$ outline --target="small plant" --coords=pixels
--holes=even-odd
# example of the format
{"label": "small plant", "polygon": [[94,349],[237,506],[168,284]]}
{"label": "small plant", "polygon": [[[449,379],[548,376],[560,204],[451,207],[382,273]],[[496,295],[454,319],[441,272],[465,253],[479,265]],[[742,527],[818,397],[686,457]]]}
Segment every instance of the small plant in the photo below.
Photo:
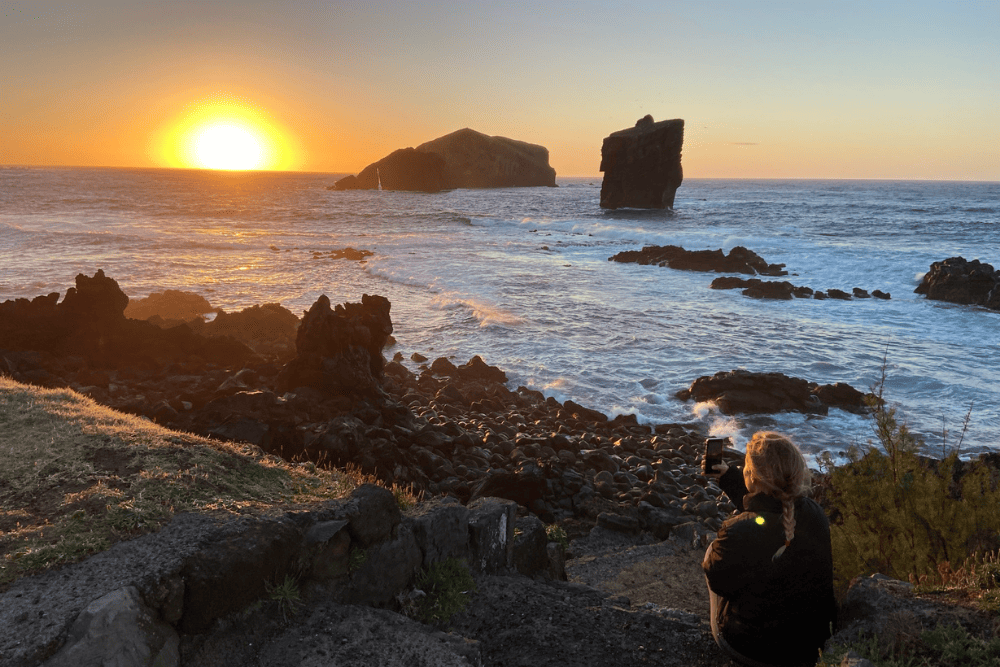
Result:
{"label": "small plant", "polygon": [[350,551],[348,570],[350,573],[354,573],[366,562],[368,554],[366,549],[355,548]]}
{"label": "small plant", "polygon": [[279,584],[272,584],[265,581],[265,589],[269,598],[277,603],[286,621],[288,616],[296,613],[301,603],[301,597],[298,583],[295,578],[290,575],[286,575],[283,581]]}
{"label": "small plant", "polygon": [[464,560],[450,558],[432,565],[418,576],[415,587],[425,595],[416,597],[414,603],[415,609],[414,618],[425,623],[443,624],[448,622],[452,616],[465,608],[472,593],[476,591],[475,583]]}
{"label": "small plant", "polygon": [[546,527],[546,535],[549,542],[557,542],[565,551],[569,546],[569,541],[567,533],[562,527],[557,524],[552,524]]}

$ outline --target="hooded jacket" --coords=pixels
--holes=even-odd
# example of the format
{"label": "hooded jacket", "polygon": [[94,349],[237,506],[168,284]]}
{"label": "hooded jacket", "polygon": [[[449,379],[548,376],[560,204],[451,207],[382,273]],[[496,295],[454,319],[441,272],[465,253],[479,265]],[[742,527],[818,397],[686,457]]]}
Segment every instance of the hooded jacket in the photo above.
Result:
{"label": "hooded jacket", "polygon": [[803,497],[796,499],[794,536],[785,552],[776,559],[771,558],[785,542],[781,501],[763,493],[747,494],[741,471],[733,466],[720,479],[720,485],[741,513],[724,522],[706,554],[703,564],[710,589],[721,598],[717,620],[720,632],[733,649],[750,658],[774,665],[814,664],[820,648],[829,636],[836,619],[836,605],[833,590],[832,554],[829,521],[816,501]]}

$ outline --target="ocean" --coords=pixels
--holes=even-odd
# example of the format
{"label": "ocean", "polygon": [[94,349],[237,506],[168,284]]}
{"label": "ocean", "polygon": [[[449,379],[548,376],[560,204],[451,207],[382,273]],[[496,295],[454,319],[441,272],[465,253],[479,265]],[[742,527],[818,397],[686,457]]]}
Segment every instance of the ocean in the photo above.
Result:
{"label": "ocean", "polygon": [[[873,437],[866,418],[832,409],[826,417],[789,414],[735,418],[722,415],[710,404],[684,403],[673,396],[699,376],[735,369],[775,371],[821,383],[845,382],[865,391],[877,380],[886,359],[886,395],[935,456],[959,443],[966,414],[970,417],[960,450],[968,456],[1000,447],[1000,312],[927,300],[912,292],[932,262],[959,255],[1000,265],[1000,183],[963,182],[687,179],[678,191],[674,211],[605,211],[599,208],[600,178],[559,178],[557,188],[459,190],[435,194],[376,191],[327,191],[341,174],[132,169],[0,167],[0,300],[66,291],[77,274],[103,269],[133,299],[170,288],[197,292],[225,311],[276,301],[300,315],[324,292],[335,303],[360,300],[362,293],[385,295],[391,302],[397,350],[414,370],[413,352],[463,363],[476,354],[507,372],[512,389],[522,385],[613,414],[634,414],[643,423],[703,423],[714,435],[731,435],[740,447],[757,428],[778,429],[790,433],[810,456],[866,443]],[[892,299],[757,301],[732,290],[709,290],[714,274],[607,261],[616,252],[652,245],[679,245],[690,250],[747,247],[772,263],[785,263],[790,282],[819,290],[860,288],[891,293]],[[374,253],[364,261],[333,259],[327,253],[349,247]]]}

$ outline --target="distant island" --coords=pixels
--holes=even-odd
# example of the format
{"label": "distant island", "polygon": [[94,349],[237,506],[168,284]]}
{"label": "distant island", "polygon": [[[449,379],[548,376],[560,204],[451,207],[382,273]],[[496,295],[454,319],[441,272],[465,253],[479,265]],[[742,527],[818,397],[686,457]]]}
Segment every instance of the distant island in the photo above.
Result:
{"label": "distant island", "polygon": [[555,187],[555,171],[549,164],[549,152],[545,147],[500,136],[489,136],[471,129],[465,128],[414,147],[399,149],[367,167],[356,176],[348,176],[337,181],[329,190],[379,189],[436,192],[443,190],[463,188]]}

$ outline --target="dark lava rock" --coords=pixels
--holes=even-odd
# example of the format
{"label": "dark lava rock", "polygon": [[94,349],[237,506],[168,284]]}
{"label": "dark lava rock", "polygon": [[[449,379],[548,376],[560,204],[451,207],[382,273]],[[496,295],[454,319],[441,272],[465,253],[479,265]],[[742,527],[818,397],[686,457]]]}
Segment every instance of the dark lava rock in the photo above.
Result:
{"label": "dark lava rock", "polygon": [[148,320],[156,315],[163,320],[176,320],[180,322],[191,320],[214,310],[209,301],[199,294],[184,291],[167,289],[163,292],[154,292],[144,299],[130,300],[124,312],[127,318],[139,320]]}
{"label": "dark lava rock", "polygon": [[953,257],[942,261],[933,263],[914,292],[926,295],[928,299],[946,301],[960,304],[979,305],[995,310],[1000,310],[1000,271],[994,269],[992,265],[975,260],[968,261],[961,257]]}
{"label": "dark lava rock", "polygon": [[684,120],[679,119],[656,122],[648,115],[638,121],[634,127],[614,132],[603,140],[600,171],[604,172],[600,202],[601,208],[614,209],[623,207],[661,209],[673,207],[676,191],[682,182],[681,152],[683,141]]}
{"label": "dark lava rock", "polygon": [[689,251],[680,246],[647,246],[638,251],[623,251],[611,257],[609,261],[638,263],[645,265],[654,264],[680,270],[707,271],[774,276],[787,275],[783,264],[769,264],[757,254],[741,246],[734,247],[727,256],[721,249],[713,250]]}
{"label": "dark lava rock", "polygon": [[331,310],[329,298],[322,294],[304,316],[298,329],[296,344],[297,356],[282,369],[278,386],[287,392],[301,386],[312,387],[333,394],[371,394],[376,392],[381,381],[385,361],[381,352],[393,329],[389,313],[391,305],[385,297],[366,295],[362,296],[362,303],[346,303]]}
{"label": "dark lava rock", "polygon": [[400,149],[366,168],[356,176],[346,176],[329,189],[341,190],[382,188],[386,190],[412,190],[435,192],[445,189],[555,186],[555,171],[548,163],[548,150],[542,146],[497,136],[491,137],[466,128],[422,144],[415,148]]}
{"label": "dark lava rock", "polygon": [[762,414],[790,411],[825,414],[831,406],[860,414],[866,410],[865,395],[846,384],[820,385],[779,373],[758,373],[739,369],[728,372],[721,372],[711,376],[704,376],[695,380],[689,389],[676,393],[681,400],[714,401],[723,414],[753,413]]}

